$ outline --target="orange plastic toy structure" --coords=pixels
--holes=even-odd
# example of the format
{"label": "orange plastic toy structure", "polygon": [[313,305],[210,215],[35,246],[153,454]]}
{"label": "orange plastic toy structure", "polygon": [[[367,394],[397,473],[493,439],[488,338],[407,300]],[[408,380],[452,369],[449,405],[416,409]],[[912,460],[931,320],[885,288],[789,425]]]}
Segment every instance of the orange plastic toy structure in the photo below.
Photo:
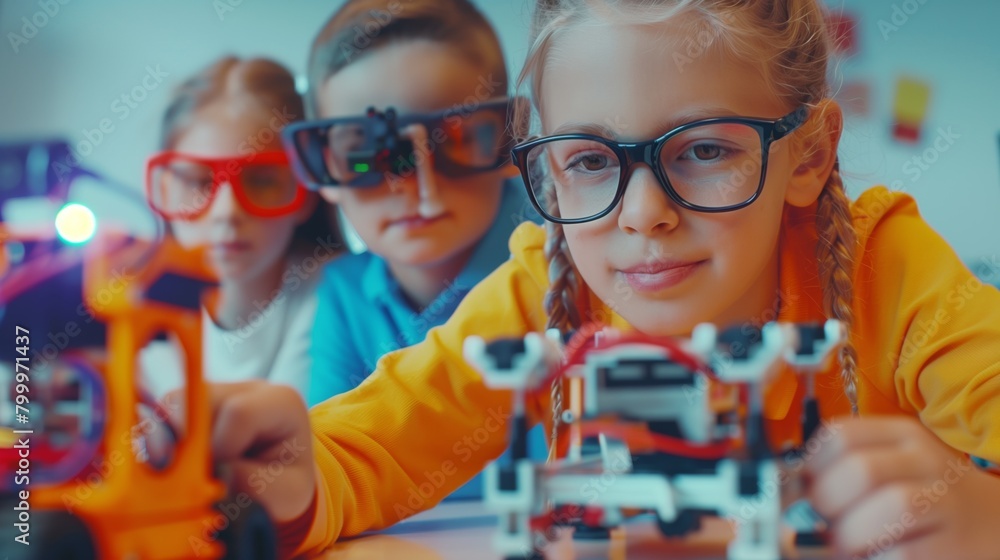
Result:
{"label": "orange plastic toy structure", "polygon": [[[100,482],[81,491],[85,483],[80,476],[51,486],[31,488],[32,512],[69,510],[72,515],[61,513],[59,534],[66,534],[66,542],[43,544],[62,558],[146,559],[231,558],[274,559],[274,530],[261,508],[240,511],[244,519],[227,520],[220,537],[205,539],[206,528],[219,528],[220,513],[215,507],[225,496],[225,485],[214,476],[211,449],[211,413],[206,384],[202,380],[202,332],[198,311],[146,299],[148,287],[167,273],[209,283],[214,279],[201,254],[186,251],[168,237],[151,250],[146,242],[123,243],[118,239],[105,236],[90,243],[84,266],[84,298],[94,316],[107,325],[107,358],[103,368],[107,403]],[[178,439],[169,463],[160,470],[138,458],[133,443],[143,435],[138,411],[137,360],[140,350],[160,332],[174,336],[184,351],[186,376],[184,433]],[[131,278],[123,289],[108,290],[114,271]],[[93,552],[84,551],[88,540],[92,543]]]}

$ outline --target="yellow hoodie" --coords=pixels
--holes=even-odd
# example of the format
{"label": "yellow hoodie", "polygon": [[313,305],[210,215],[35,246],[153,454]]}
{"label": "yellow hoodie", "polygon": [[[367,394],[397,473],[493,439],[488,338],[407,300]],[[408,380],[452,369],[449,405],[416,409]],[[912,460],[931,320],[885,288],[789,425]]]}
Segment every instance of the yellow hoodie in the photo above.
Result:
{"label": "yellow hoodie", "polygon": [[[509,245],[513,257],[469,293],[446,324],[431,330],[423,343],[385,355],[369,378],[356,389],[313,407],[311,417],[319,482],[311,529],[298,551],[317,552],[340,537],[385,527],[436,504],[505,450],[511,401],[510,393],[488,390],[462,357],[463,339],[474,334],[489,339],[520,336],[545,329],[546,317],[542,303],[548,284],[543,228],[525,223],[513,233]],[[914,414],[952,448],[1000,463],[1000,292],[979,282],[942,238],[922,220],[911,197],[879,187],[867,191],[851,206],[858,238],[854,293],[855,324],[850,334],[859,356],[859,407],[862,415]],[[815,208],[786,207],[780,238],[780,321],[823,321],[821,285],[816,264]],[[783,375],[766,391],[766,411],[771,442],[797,441],[803,388],[791,374]],[[817,392],[824,417],[850,414],[837,367],[817,377]],[[612,326],[628,328],[627,323],[587,292],[592,316],[607,316]],[[550,422],[548,394],[528,403],[529,415],[536,421]]]}

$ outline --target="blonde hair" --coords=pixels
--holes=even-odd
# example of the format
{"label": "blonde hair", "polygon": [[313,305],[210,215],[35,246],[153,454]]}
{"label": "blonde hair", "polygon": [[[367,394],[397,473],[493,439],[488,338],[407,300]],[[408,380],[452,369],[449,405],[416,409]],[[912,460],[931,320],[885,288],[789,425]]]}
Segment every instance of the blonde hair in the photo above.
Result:
{"label": "blonde hair", "polygon": [[[791,107],[806,105],[815,108],[829,95],[828,68],[831,46],[821,7],[816,0],[537,0],[533,16],[529,54],[517,83],[518,89],[529,83],[532,105],[521,110],[536,113],[516,115],[514,123],[522,123],[517,133],[522,139],[541,122],[537,117],[543,68],[554,39],[559,33],[586,18],[646,24],[683,16],[698,22],[698,45],[703,48],[717,46],[749,63],[762,66],[766,83],[772,84],[773,93]],[[844,190],[838,164],[835,165],[817,201],[817,261],[824,292],[824,307],[828,315],[845,323],[849,331],[853,322],[852,287],[856,240],[850,209],[850,202]],[[561,225],[548,222],[545,253],[549,260],[550,287],[544,301],[549,328],[574,329],[581,327],[580,312],[575,308],[581,284],[569,253]],[[858,413],[857,352],[849,340],[840,353],[843,384],[853,412]],[[555,424],[559,422],[562,387],[554,383],[552,392]],[[546,196],[549,211],[558,216],[554,198]],[[813,123],[823,120],[822,111],[814,111]],[[553,449],[557,431],[553,428]]]}

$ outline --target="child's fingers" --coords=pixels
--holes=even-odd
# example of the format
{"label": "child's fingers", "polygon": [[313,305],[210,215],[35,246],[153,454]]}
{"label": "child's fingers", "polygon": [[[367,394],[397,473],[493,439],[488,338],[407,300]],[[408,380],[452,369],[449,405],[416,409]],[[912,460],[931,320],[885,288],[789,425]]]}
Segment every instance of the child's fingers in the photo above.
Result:
{"label": "child's fingers", "polygon": [[830,429],[831,436],[805,464],[810,473],[818,473],[827,469],[840,458],[852,451],[871,446],[879,446],[898,443],[921,436],[920,431],[924,428],[918,422],[908,417],[894,416],[855,418],[837,420],[835,428]]}
{"label": "child's fingers", "polygon": [[[295,445],[310,445],[311,439],[307,409],[300,396],[290,387],[255,380],[235,383],[209,383],[206,387],[212,426],[212,443],[213,457],[216,462],[225,462],[250,455],[266,454],[269,447],[282,445],[287,440],[297,439]],[[185,391],[181,389],[165,395],[163,402],[171,424],[179,434],[183,434],[186,414]]]}
{"label": "child's fingers", "polygon": [[290,464],[286,466],[279,460],[274,460],[264,465],[250,461],[238,461],[232,464],[229,487],[232,495],[238,496],[244,494],[265,507],[273,521],[283,523],[301,516],[309,505],[316,491],[316,478],[313,474],[315,468],[309,455],[305,455],[308,464]]}
{"label": "child's fingers", "polygon": [[[186,430],[186,418],[187,414],[186,395],[187,389],[183,387],[166,393],[160,402],[161,409],[167,413],[167,420],[179,435],[183,435]],[[227,399],[229,395],[239,393],[247,390],[248,385],[259,383],[257,380],[247,382],[225,383],[207,383],[207,396],[210,408],[210,418],[215,418],[217,409],[220,403]]]}
{"label": "child's fingers", "polygon": [[185,389],[181,388],[169,392],[163,396],[159,403],[160,409],[166,413],[166,420],[180,437],[186,430],[186,416]]}
{"label": "child's fingers", "polygon": [[247,382],[243,383],[211,386],[211,394],[213,425],[212,446],[215,460],[223,462],[242,457],[254,451],[265,454],[268,448],[290,438],[308,439],[308,419],[304,403],[295,391],[289,387],[261,382]]}
{"label": "child's fingers", "polygon": [[883,543],[891,547],[883,551],[879,543],[873,543],[869,548],[874,552],[869,557],[873,559],[882,560],[936,560],[950,558],[956,558],[955,551],[955,543],[949,543],[935,534],[915,537],[902,542],[896,542],[890,539],[883,539]]}
{"label": "child's fingers", "polygon": [[863,499],[834,524],[834,545],[850,557],[865,557],[873,546],[888,550],[903,542],[917,539],[933,530],[940,520],[935,515],[918,515],[914,513],[914,502],[920,498],[920,484],[908,481],[888,484],[881,487]]}
{"label": "child's fingers", "polygon": [[295,390],[287,386],[270,384],[262,381],[212,385],[210,389],[213,417],[212,447],[214,461],[228,467],[230,475],[228,483],[233,494],[245,493],[263,505],[274,520],[284,522],[295,518],[305,511],[315,491],[315,482],[311,437],[308,415],[304,402]]}
{"label": "child's fingers", "polygon": [[872,447],[852,452],[842,457],[823,471],[816,474],[810,492],[811,503],[818,513],[831,520],[835,520],[851,507],[864,497],[871,494],[883,485],[898,481],[915,481],[928,477],[932,467],[918,448],[892,445],[885,445],[881,447]]}

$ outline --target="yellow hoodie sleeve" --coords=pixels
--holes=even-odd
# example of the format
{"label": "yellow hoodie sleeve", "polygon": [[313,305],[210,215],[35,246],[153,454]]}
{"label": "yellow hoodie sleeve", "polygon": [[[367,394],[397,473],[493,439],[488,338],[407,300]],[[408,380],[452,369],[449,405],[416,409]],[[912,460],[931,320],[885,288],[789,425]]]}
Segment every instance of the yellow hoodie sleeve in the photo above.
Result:
{"label": "yellow hoodie sleeve", "polygon": [[[528,332],[544,330],[545,318],[542,303],[547,284],[543,230],[532,223],[520,226],[511,237],[512,258],[467,294],[447,324],[431,330],[424,342],[383,356],[372,375],[356,389],[317,405],[310,412],[319,479],[316,517],[299,553],[317,552],[338,538],[385,527],[433,506],[479,472],[506,449],[509,416],[512,411],[511,393],[489,390],[463,357],[464,338],[475,333],[487,339],[522,336]],[[529,402],[529,415],[537,421],[548,402]]]}
{"label": "yellow hoodie sleeve", "polygon": [[949,245],[921,218],[911,197],[880,188],[868,191],[858,199],[854,209],[862,250],[855,281],[856,330],[853,334],[861,358],[861,374],[870,380],[868,394],[861,394],[861,412],[915,414],[946,443],[958,450],[996,462],[1000,460],[1000,291],[979,281],[959,259]]}

